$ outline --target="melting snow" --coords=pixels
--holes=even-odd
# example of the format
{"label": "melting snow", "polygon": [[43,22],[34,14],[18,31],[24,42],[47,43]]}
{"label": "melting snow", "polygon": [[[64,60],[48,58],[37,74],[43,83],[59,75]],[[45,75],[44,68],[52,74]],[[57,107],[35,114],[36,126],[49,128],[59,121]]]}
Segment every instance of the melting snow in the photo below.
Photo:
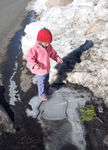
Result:
{"label": "melting snow", "polygon": [[11,105],[15,105],[15,102],[20,101],[21,101],[19,94],[18,94],[16,82],[13,80],[14,76],[15,76],[18,65],[17,61],[16,63],[15,61],[15,66],[13,70],[14,71],[10,79],[9,92],[10,99],[10,103]]}
{"label": "melting snow", "polygon": [[[38,32],[41,28],[46,27],[51,30],[51,31],[53,35],[53,40],[52,44],[54,48],[57,52],[62,58],[66,57],[68,54],[76,49],[81,45],[84,44],[87,39],[92,40],[94,40],[94,36],[96,36],[95,38],[100,40],[101,39],[99,38],[104,39],[108,38],[108,36],[107,32],[98,33],[94,35],[93,34],[87,35],[85,35],[86,31],[94,24],[99,20],[107,20],[108,13],[107,6],[108,3],[107,0],[91,0],[93,1],[87,0],[81,0],[80,2],[77,0],[71,1],[73,2],[64,7],[58,7],[60,6],[49,8],[51,9],[47,9],[45,5],[46,0],[37,0],[31,2],[33,3],[29,3],[28,8],[29,10],[33,10],[37,13],[36,14],[40,15],[40,19],[26,26],[25,31],[25,36],[23,36],[22,41],[22,45],[23,55],[24,59],[26,55],[31,47],[35,44],[37,35]],[[55,68],[56,64],[55,62],[51,60],[51,64],[50,83],[55,82],[56,79],[58,75],[58,70]]]}

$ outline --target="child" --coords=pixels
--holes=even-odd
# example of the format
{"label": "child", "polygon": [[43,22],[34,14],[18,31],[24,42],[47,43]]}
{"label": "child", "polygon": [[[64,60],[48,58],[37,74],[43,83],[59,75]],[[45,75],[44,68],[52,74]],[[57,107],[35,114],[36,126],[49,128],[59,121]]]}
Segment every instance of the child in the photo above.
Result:
{"label": "child", "polygon": [[38,33],[37,38],[37,42],[29,51],[26,57],[28,64],[29,62],[30,68],[32,73],[36,74],[38,82],[38,94],[42,101],[44,101],[48,100],[47,95],[51,95],[52,93],[49,87],[49,76],[50,66],[50,62],[49,58],[51,57],[53,59],[58,62],[63,63],[63,60],[57,55],[56,51],[55,51],[50,43],[52,42],[52,36],[51,31],[46,28],[41,29]]}

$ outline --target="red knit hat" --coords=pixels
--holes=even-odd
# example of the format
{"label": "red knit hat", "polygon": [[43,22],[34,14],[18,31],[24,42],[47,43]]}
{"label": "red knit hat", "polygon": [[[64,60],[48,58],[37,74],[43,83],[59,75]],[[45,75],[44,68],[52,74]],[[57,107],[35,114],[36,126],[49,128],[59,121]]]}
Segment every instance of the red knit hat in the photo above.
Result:
{"label": "red knit hat", "polygon": [[51,30],[46,29],[48,28],[45,28],[41,29],[38,33],[37,37],[37,41],[42,42],[50,42],[48,43],[52,42],[52,35],[50,31]]}

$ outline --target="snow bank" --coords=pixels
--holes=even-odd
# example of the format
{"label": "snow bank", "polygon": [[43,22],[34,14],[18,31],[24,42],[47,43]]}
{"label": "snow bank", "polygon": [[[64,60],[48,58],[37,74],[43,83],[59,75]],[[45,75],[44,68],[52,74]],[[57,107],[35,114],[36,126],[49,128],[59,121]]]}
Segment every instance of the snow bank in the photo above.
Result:
{"label": "snow bank", "polygon": [[[69,5],[68,5],[65,7],[54,7],[47,10],[46,11],[46,7],[44,7],[45,3],[45,0],[43,1],[37,0],[36,2],[34,1],[31,9],[33,9],[36,13],[40,14],[42,11],[42,15],[40,19],[41,20],[35,20],[37,21],[28,25],[27,26],[25,30],[26,35],[22,38],[22,47],[24,55],[24,59],[28,51],[34,44],[36,41],[37,34],[39,30],[43,27],[46,27],[50,29],[53,35],[53,40],[54,40],[52,44],[56,50],[62,58],[79,46],[81,44],[85,42],[86,38],[84,34],[85,34],[85,32],[89,27],[91,25],[96,22],[97,17],[99,18],[100,13],[99,9],[102,2],[100,0],[97,6],[96,3],[87,0],[79,2],[76,0]],[[101,15],[105,13],[102,13],[101,11]]]}
{"label": "snow bank", "polygon": [[[38,19],[34,22],[26,26],[25,31],[25,36],[22,37],[22,47],[24,59],[30,48],[35,44],[37,35],[38,32],[41,28],[46,27],[50,29],[53,35],[53,40],[52,44],[54,48],[60,56],[70,63],[71,67],[72,65],[72,58],[66,57],[69,55],[77,49],[83,44],[84,44],[86,40],[92,41],[95,45],[92,49],[96,54],[97,55],[96,59],[98,59],[98,57],[103,60],[108,58],[107,44],[108,34],[108,1],[106,0],[81,0],[79,3],[79,0],[75,0],[71,3],[66,6],[62,7],[58,6],[47,9],[45,5],[46,0],[38,0],[32,2],[32,6],[31,4],[27,5],[29,10],[33,10],[39,15]],[[76,63],[75,64],[76,69],[75,70],[73,69],[72,68],[70,72],[66,71],[64,77],[60,70],[64,71],[68,64],[64,60],[64,64],[56,66],[58,64],[52,60],[51,61],[51,67],[52,65],[50,76],[50,83],[57,82],[66,82],[77,83],[90,88],[93,92],[94,90],[93,86],[94,82],[97,87],[98,77],[94,78],[97,80],[95,82],[91,81],[91,83],[86,83],[90,76],[92,78],[93,74],[88,73],[88,70],[86,70],[86,81],[83,82],[83,78],[85,78],[84,74],[85,70],[84,69],[82,73],[80,68],[76,66],[81,65]],[[90,58],[89,63],[90,66],[95,66],[96,62],[93,65],[93,62]],[[99,89],[97,89],[98,95],[96,92],[96,96],[102,96],[99,93],[100,93]],[[78,70],[77,71],[79,75],[75,74],[76,70]],[[104,92],[103,96],[105,99],[105,89]],[[98,68],[102,71],[102,66]],[[85,61],[84,66],[88,64]],[[93,52],[92,54],[94,58],[95,57]],[[103,80],[100,84],[101,85],[103,84]],[[97,64],[99,67],[100,63],[100,62]],[[106,78],[107,72],[104,78]],[[82,78],[78,78],[78,76],[80,77],[81,76]],[[59,75],[61,77],[58,79]],[[97,71],[98,67],[96,66]],[[88,52],[86,52],[86,56]],[[62,78],[61,76],[60,74],[62,74]],[[80,50],[82,51],[81,47]],[[78,81],[80,80],[81,82]]]}
{"label": "snow bank", "polygon": [[47,10],[47,6],[46,8],[45,3],[47,0],[33,0],[30,2],[29,3],[26,9],[29,11],[34,11],[38,14],[39,14],[43,11]]}

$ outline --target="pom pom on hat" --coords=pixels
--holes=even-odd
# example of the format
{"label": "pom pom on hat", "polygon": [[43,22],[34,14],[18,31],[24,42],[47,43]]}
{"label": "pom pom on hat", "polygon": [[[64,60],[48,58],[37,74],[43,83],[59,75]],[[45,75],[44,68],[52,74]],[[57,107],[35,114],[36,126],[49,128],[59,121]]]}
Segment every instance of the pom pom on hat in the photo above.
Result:
{"label": "pom pom on hat", "polygon": [[48,28],[45,28],[41,29],[38,33],[37,37],[37,41],[42,42],[48,42],[48,43],[52,42],[52,35],[50,31],[51,30],[46,29]]}

